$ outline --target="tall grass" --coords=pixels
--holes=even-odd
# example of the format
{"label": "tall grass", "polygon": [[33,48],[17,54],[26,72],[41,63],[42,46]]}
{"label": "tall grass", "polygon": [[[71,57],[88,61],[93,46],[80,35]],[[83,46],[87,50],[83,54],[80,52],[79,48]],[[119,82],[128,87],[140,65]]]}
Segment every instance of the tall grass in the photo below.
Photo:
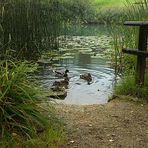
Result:
{"label": "tall grass", "polygon": [[[122,25],[118,25],[118,27],[116,24],[112,25],[113,28],[111,33],[112,35],[112,41],[114,52],[114,58],[113,60],[117,69],[119,68],[120,73],[122,71],[123,71],[135,69],[136,57],[131,55],[127,55],[122,53],[122,49],[125,48],[133,48],[137,49],[138,45],[138,34],[139,28],[137,27],[131,27],[125,26],[123,25],[125,20],[124,16],[123,18],[121,18]],[[126,6],[125,13],[124,13],[126,16],[126,21],[148,21],[148,16],[147,18],[148,10],[148,1],[146,0],[144,0],[139,1],[135,1],[134,3],[129,1],[127,1]]]}
{"label": "tall grass", "polygon": [[143,87],[142,87],[135,85],[135,75],[133,74],[128,75],[130,74],[127,75],[122,78],[123,79],[119,81],[118,84],[116,84],[114,91],[115,94],[120,95],[124,95],[136,97],[144,99],[148,101],[148,76],[146,73],[145,78],[145,83]]}
{"label": "tall grass", "polygon": [[[114,56],[113,60],[115,64],[116,72],[122,74],[122,78],[117,86],[115,86],[115,93],[125,95],[130,95],[145,98],[147,99],[148,89],[147,83],[148,81],[148,76],[145,74],[146,75],[145,80],[145,84],[142,88],[138,87],[135,83],[135,75],[136,63],[137,59],[136,56],[129,55],[127,54],[123,54],[122,51],[123,48],[130,48],[137,49],[138,47],[138,35],[139,29],[138,27],[130,26],[124,26],[123,24],[125,20],[126,19],[122,19],[122,24],[121,26],[113,25],[112,40],[113,38],[112,42],[114,51]],[[126,12],[125,10],[126,18],[127,18],[126,21],[148,21],[148,16],[147,18],[148,12],[148,2],[147,0],[143,0],[137,1],[135,0],[133,4],[129,1],[127,1],[126,6]]]}
{"label": "tall grass", "polygon": [[9,0],[1,2],[0,3],[0,26],[1,36],[0,41],[2,45],[1,47],[1,51],[9,49],[13,49],[17,51],[16,52],[15,56],[17,56],[22,59],[26,58],[27,59],[36,59],[41,55],[42,51],[48,50],[54,48],[58,49],[58,42],[57,37],[59,34],[60,22],[61,24],[60,14],[58,8],[58,0],[23,0],[25,1],[19,0]]}
{"label": "tall grass", "polygon": [[67,22],[73,23],[90,24],[110,24],[115,21],[118,21],[118,19],[123,11],[121,10],[124,6],[124,3],[123,5],[122,0],[117,1],[113,0],[108,1],[98,0],[63,0],[61,1],[60,2],[59,9],[61,13],[62,19],[66,21]]}
{"label": "tall grass", "polygon": [[28,79],[28,74],[33,72],[36,68],[36,65],[26,62],[19,62],[16,64],[9,60],[5,60],[0,62],[0,147],[14,147],[17,145],[26,145],[27,140],[29,144],[33,144],[36,139],[36,144],[37,146],[40,142],[44,144],[51,144],[55,141],[59,141],[59,139],[65,139],[61,137],[63,132],[61,127],[59,126],[59,122],[54,116],[52,106],[45,107],[40,104],[46,101],[45,93],[42,89],[38,87]]}
{"label": "tall grass", "polygon": [[100,10],[99,11],[100,7],[103,11],[103,9],[114,8],[123,8],[124,6],[124,4],[125,0],[117,0],[119,1],[113,0],[106,1],[104,0],[92,0],[92,3],[99,12]]}

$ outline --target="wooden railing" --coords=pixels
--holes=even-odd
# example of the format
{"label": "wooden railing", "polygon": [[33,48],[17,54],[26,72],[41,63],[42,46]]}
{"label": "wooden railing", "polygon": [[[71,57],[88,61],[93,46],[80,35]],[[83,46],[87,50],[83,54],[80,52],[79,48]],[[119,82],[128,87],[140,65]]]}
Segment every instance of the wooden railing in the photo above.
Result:
{"label": "wooden railing", "polygon": [[137,56],[136,74],[136,84],[140,85],[138,86],[143,86],[144,84],[144,78],[146,63],[146,59],[148,56],[147,46],[148,32],[148,22],[132,21],[127,21],[123,24],[129,26],[138,26],[139,28],[139,36],[138,49],[132,49],[126,48],[122,49],[123,52],[128,54],[132,54]]}

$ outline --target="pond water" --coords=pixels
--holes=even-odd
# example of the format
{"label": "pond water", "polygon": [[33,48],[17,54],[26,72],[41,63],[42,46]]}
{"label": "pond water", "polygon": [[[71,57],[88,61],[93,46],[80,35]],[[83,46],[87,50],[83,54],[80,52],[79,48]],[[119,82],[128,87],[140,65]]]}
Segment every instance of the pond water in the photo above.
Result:
{"label": "pond water", "polygon": [[[86,27],[74,27],[67,31],[67,36],[65,37],[61,35],[59,38],[60,42],[60,56],[52,59],[53,65],[51,66],[43,66],[45,67],[40,66],[38,74],[41,84],[46,87],[50,88],[55,80],[59,80],[59,78],[55,76],[54,70],[62,70],[69,69],[68,77],[69,75],[69,85],[67,90],[66,88],[67,95],[64,100],[59,100],[62,102],[68,104],[77,104],[81,105],[92,104],[103,104],[108,102],[108,96],[112,94],[112,88],[116,78],[114,70],[110,65],[111,49],[109,31],[106,26],[88,26]],[[86,73],[90,73],[92,77],[92,81],[89,86],[86,81],[80,79],[80,74],[84,74]]]}

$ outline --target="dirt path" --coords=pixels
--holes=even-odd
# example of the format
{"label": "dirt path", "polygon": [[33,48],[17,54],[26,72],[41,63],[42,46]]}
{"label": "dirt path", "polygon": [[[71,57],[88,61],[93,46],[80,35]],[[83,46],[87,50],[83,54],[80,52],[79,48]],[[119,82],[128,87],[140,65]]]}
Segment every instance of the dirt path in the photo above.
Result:
{"label": "dirt path", "polygon": [[68,134],[68,147],[73,148],[148,148],[148,104],[125,101],[114,100],[109,103],[105,105],[91,105],[87,106],[67,105],[62,105],[60,104],[56,106],[58,113],[59,118],[63,121],[65,125],[65,129]]}

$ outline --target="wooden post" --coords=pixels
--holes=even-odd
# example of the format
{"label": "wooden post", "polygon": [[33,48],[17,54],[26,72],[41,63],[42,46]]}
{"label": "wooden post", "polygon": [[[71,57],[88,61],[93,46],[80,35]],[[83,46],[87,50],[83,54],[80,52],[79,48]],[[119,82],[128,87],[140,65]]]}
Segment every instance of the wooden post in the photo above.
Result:
{"label": "wooden post", "polygon": [[124,23],[124,25],[133,26],[137,26],[141,27],[139,29],[139,37],[138,48],[137,50],[133,49],[123,49],[122,51],[125,53],[137,55],[137,59],[136,74],[136,84],[140,85],[138,86],[143,86],[144,84],[144,76],[146,64],[146,57],[148,57],[147,45],[148,31],[148,22],[142,22],[132,21],[128,21]]}
{"label": "wooden post", "polygon": [[[139,55],[138,57],[137,55],[137,60],[136,75],[136,84],[143,85],[144,83],[144,76],[146,64],[146,57],[141,55]],[[148,36],[147,31],[148,28],[144,27],[146,26],[140,26],[139,33],[139,37],[138,50],[141,51],[146,51],[147,49],[147,34]]]}

